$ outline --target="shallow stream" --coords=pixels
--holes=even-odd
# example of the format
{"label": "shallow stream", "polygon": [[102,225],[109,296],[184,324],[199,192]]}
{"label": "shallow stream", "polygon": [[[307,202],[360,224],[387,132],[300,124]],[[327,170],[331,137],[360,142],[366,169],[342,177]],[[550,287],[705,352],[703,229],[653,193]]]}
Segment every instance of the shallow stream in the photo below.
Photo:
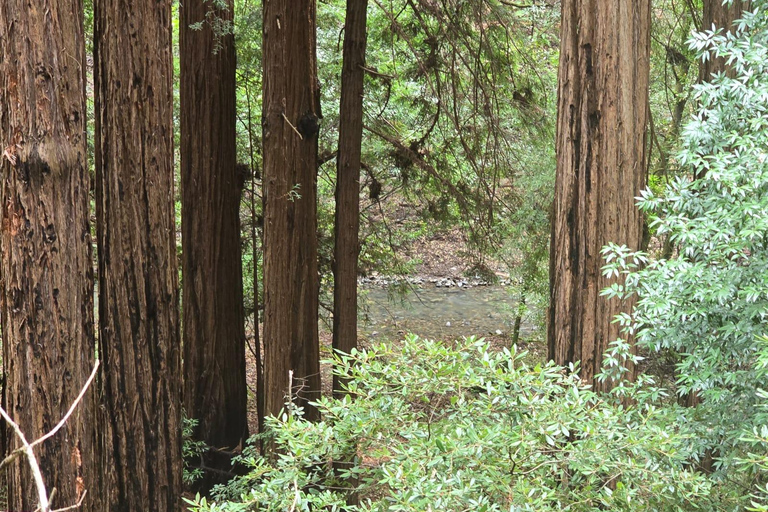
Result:
{"label": "shallow stream", "polygon": [[[477,286],[469,288],[444,288],[427,285],[423,287],[413,287],[403,298],[391,293],[385,288],[374,286],[363,286],[360,291],[361,314],[360,333],[373,340],[379,338],[388,339],[401,337],[404,333],[411,332],[425,338],[438,339],[454,339],[472,335],[478,336],[511,334],[514,318],[513,308],[515,303],[506,287],[498,286]],[[527,338],[535,332],[535,326],[523,321],[520,334],[521,338]]]}

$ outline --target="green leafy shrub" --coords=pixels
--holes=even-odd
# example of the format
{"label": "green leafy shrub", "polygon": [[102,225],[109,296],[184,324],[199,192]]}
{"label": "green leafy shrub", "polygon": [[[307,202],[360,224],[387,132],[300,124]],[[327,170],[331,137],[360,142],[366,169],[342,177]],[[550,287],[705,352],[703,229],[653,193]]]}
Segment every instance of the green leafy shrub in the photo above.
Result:
{"label": "green leafy shrub", "polygon": [[768,450],[768,429],[765,425],[766,371],[760,364],[761,338],[768,334],[768,131],[768,1],[752,1],[752,12],[745,12],[734,34],[710,31],[694,35],[690,45],[704,59],[723,57],[730,71],[696,87],[697,113],[683,130],[683,148],[676,160],[696,178],[679,178],[672,180],[661,195],[649,190],[643,193],[638,205],[651,217],[651,225],[658,235],[670,236],[679,255],[668,260],[651,261],[645,266],[646,256],[615,245],[605,250],[609,260],[604,271],[610,275],[626,275],[625,285],[616,284],[604,294],[624,297],[637,293],[638,301],[632,316],[617,319],[635,332],[638,345],[652,351],[670,350],[677,354],[677,391],[682,395],[697,394],[702,403],[685,414],[691,433],[691,447],[696,459],[714,458],[712,481],[719,484],[725,500],[739,508],[753,487],[763,488],[767,479],[765,457]]}
{"label": "green leafy shrub", "polygon": [[768,338],[762,337],[760,341],[762,343],[758,357],[756,366],[762,388],[758,390],[757,395],[763,401],[758,406],[753,424],[752,430],[739,440],[747,444],[746,455],[738,461],[747,473],[753,474],[754,486],[754,491],[751,497],[751,510],[758,512],[768,512]]}
{"label": "green leafy shrub", "polygon": [[[192,501],[192,511],[299,510],[422,511],[497,511],[689,510],[709,488],[704,478],[685,467],[690,455],[673,425],[674,409],[660,409],[649,401],[631,408],[605,403],[572,373],[554,365],[530,367],[523,362],[525,354],[512,351],[492,352],[484,340],[469,339],[452,346],[408,336],[400,350],[383,345],[340,357],[339,372],[349,378],[350,397],[339,399],[323,398],[318,404],[324,420],[315,424],[302,419],[301,412],[292,406],[281,417],[268,419],[269,436],[279,453],[272,462],[250,447],[240,461],[252,469],[249,474],[216,491],[214,505],[201,498]],[[349,482],[355,482],[360,505],[345,505]],[[347,460],[350,453],[357,453],[351,468],[334,470],[334,461]]]}
{"label": "green leafy shrub", "polygon": [[183,476],[183,481],[185,485],[191,485],[198,481],[203,475],[203,470],[199,464],[202,460],[202,457],[208,448],[205,442],[195,439],[195,434],[199,421],[196,419],[186,417],[186,413],[183,411],[182,420],[182,456],[184,461]]}

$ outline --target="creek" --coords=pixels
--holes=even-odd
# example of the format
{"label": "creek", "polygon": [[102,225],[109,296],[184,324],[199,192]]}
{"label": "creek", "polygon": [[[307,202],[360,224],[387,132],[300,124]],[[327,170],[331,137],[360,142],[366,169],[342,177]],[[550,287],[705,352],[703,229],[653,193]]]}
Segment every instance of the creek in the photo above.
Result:
{"label": "creek", "polygon": [[[426,338],[450,340],[472,335],[482,336],[511,334],[514,322],[514,302],[507,287],[500,286],[446,287],[436,287],[428,284],[423,287],[414,286],[403,296],[390,292],[386,287],[374,286],[361,286],[360,291],[361,317],[359,325],[360,332],[371,340],[401,338],[404,333],[410,332]],[[535,333],[537,327],[523,320],[520,330],[520,338],[527,338]]]}

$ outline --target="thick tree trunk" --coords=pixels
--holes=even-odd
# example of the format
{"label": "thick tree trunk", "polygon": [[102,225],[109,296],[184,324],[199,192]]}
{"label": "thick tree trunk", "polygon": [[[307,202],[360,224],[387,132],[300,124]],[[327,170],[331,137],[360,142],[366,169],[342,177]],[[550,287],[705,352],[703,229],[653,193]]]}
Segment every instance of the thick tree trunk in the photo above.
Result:
{"label": "thick tree trunk", "polygon": [[[0,302],[7,410],[31,442],[51,430],[74,402],[94,365],[93,282],[89,220],[89,177],[86,156],[85,55],[82,0],[51,0],[33,8],[22,0],[3,0],[0,4],[0,163],[2,175]],[[81,510],[99,511],[100,487],[97,464],[95,403],[96,391],[91,389],[62,430],[35,449],[49,494],[55,488],[54,509],[76,504],[85,490],[89,494]],[[19,458],[8,470],[8,509],[31,510],[38,508],[37,493],[25,458]],[[21,444],[9,431],[8,450],[15,450]]]}
{"label": "thick tree trunk", "polygon": [[[644,185],[646,162],[646,128],[648,105],[650,0],[620,0],[609,2],[594,0],[563,0],[558,100],[557,171],[551,252],[550,279],[551,290],[548,332],[549,357],[560,365],[581,360],[582,378],[590,382],[600,370],[604,352],[612,341],[626,336],[612,320],[616,314],[630,311],[631,303],[602,298],[598,293],[612,282],[601,275],[601,248],[608,242],[624,244],[635,250],[639,249],[642,235],[642,219],[634,200]],[[597,387],[606,389],[610,382]]]}
{"label": "thick tree trunk", "polygon": [[174,215],[171,30],[171,0],[99,0],[95,2],[95,135],[97,232],[99,256],[99,352],[103,362],[104,459],[109,501],[103,510],[132,512],[143,510],[178,512],[180,505],[181,482],[180,391],[180,349]]}
{"label": "thick tree trunk", "polygon": [[[357,346],[357,281],[359,246],[359,201],[363,108],[363,91],[366,42],[367,0],[347,0],[345,24],[341,86],[340,117],[337,169],[334,265],[333,349],[347,353]],[[334,374],[333,389],[336,394],[343,393],[342,384]]]}
{"label": "thick tree trunk", "polygon": [[[210,3],[195,0],[182,3],[180,7],[181,99],[181,173],[182,205],[184,396],[186,415],[199,421],[196,437],[212,447],[205,458],[205,466],[224,472],[231,470],[231,458],[227,454],[247,440],[244,318],[239,219],[241,184],[236,171],[235,51],[233,35],[216,36],[206,23],[201,30],[193,30],[189,25],[206,20],[209,9],[222,20],[232,20],[233,2],[229,1],[227,10],[217,9]],[[207,472],[201,485],[204,490],[222,481],[222,472]]]}
{"label": "thick tree trunk", "polygon": [[264,241],[265,249],[264,274],[264,349],[265,411],[267,415],[277,415],[284,406],[288,393],[304,407],[309,419],[317,419],[317,411],[306,402],[318,398],[320,386],[318,332],[317,209],[317,139],[320,109],[315,55],[316,49],[315,0],[272,0],[264,4],[263,21],[264,38],[263,125],[264,205],[265,211]]}

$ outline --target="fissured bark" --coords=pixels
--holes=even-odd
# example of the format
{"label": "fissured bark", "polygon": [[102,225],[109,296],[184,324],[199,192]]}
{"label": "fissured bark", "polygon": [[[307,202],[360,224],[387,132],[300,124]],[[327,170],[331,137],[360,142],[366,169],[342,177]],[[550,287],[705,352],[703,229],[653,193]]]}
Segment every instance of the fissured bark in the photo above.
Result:
{"label": "fissured bark", "polygon": [[[703,0],[703,8],[702,25],[701,30],[708,31],[714,29],[722,29],[723,32],[732,32],[735,28],[735,21],[741,18],[743,11],[750,8],[750,2],[747,0],[734,0],[729,4],[723,4],[723,0]],[[702,62],[700,60],[699,73],[699,82],[705,82],[710,81],[713,75],[719,72],[729,72],[726,63],[726,59],[721,57],[715,57]]]}
{"label": "fissured bark", "polygon": [[[581,360],[581,376],[589,382],[602,367],[603,354],[611,342],[624,335],[613,321],[616,314],[631,311],[631,301],[608,300],[598,294],[613,282],[603,276],[601,248],[609,242],[626,245],[633,250],[639,250],[642,236],[642,218],[634,202],[645,182],[649,68],[650,0],[564,0],[562,6],[561,43],[558,92],[557,151],[557,171],[551,247],[550,282],[551,289],[548,329],[549,357],[560,365]],[[597,388],[604,389],[611,385],[594,382]]]}
{"label": "fissured bark", "polygon": [[[206,20],[210,13],[224,21],[231,21],[234,5],[230,0],[227,9],[218,9],[209,2],[190,1],[180,4],[181,104],[181,147],[183,319],[184,402],[187,416],[199,420],[196,437],[212,448],[204,457],[205,466],[214,470],[205,472],[200,488],[206,490],[216,483],[222,483],[231,469],[231,455],[248,438],[246,399],[244,316],[239,216],[241,180],[236,171],[235,47],[233,34],[214,34]],[[195,30],[189,26],[203,21],[202,30]]]}
{"label": "fissured bark", "polygon": [[[337,167],[334,264],[333,349],[346,353],[357,347],[357,282],[359,247],[359,203],[363,109],[363,94],[365,57],[367,38],[366,30],[367,10],[367,0],[347,0],[344,34],[343,59],[341,82],[340,116]],[[333,389],[336,394],[344,392],[337,375],[333,376]]]}
{"label": "fissured bark", "polygon": [[264,346],[265,414],[277,415],[284,406],[289,393],[300,404],[304,406],[307,417],[314,420],[318,417],[316,409],[306,402],[319,398],[320,385],[318,333],[317,206],[317,150],[320,112],[316,62],[315,0],[271,0],[263,5],[263,176],[265,220],[264,225]]}
{"label": "fissured bark", "polygon": [[107,511],[134,511],[177,512],[180,508],[181,480],[181,376],[174,210],[172,99],[171,0],[96,0],[95,5],[95,118],[96,196],[99,275],[99,353],[103,361],[104,469],[108,494]]}
{"label": "fissured bark", "polygon": [[[89,178],[86,154],[85,55],[82,0],[55,0],[33,5],[21,0],[0,1],[0,167],[2,174],[0,301],[6,409],[30,442],[49,432],[67,412],[85,383],[94,365],[93,284],[91,240],[89,224]],[[95,388],[91,388],[63,428],[35,450],[49,495],[54,487],[53,509],[77,504],[84,492],[89,493],[80,510],[101,511],[96,447]],[[9,467],[7,475],[8,507],[12,510],[35,510],[38,506],[38,495],[25,457],[20,457]],[[6,428],[8,452],[22,445],[10,428]]]}

